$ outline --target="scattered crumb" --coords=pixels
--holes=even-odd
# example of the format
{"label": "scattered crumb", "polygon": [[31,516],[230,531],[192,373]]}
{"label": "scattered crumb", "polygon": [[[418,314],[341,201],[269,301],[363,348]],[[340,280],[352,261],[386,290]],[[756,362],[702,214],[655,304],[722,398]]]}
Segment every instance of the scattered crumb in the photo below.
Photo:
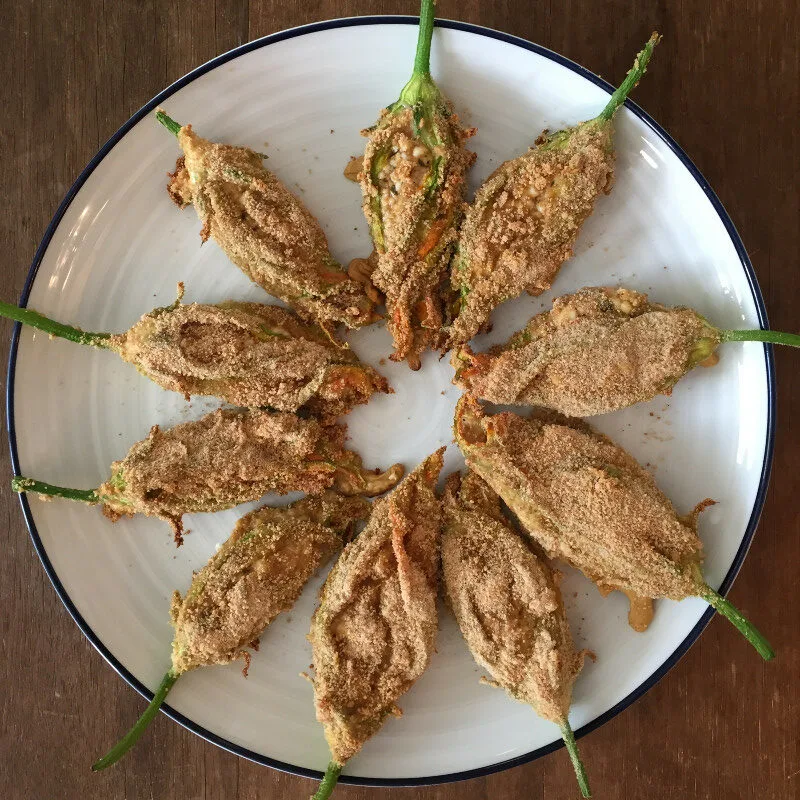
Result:
{"label": "scattered crumb", "polygon": [[363,164],[363,156],[351,156],[347,164],[344,169],[343,174],[345,178],[353,182],[358,183],[360,179],[360,175]]}

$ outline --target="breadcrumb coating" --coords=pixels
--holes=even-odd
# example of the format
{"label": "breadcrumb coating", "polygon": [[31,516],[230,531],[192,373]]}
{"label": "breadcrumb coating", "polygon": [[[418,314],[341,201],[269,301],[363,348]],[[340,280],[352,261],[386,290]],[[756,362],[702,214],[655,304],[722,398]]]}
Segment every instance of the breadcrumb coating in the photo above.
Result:
{"label": "breadcrumb coating", "polygon": [[469,467],[479,474],[500,496],[519,519],[525,529],[551,558],[562,560],[582,571],[603,590],[621,590],[639,597],[681,599],[702,594],[706,588],[700,570],[704,550],[696,531],[698,513],[712,501],[704,500],[688,516],[681,517],[647,471],[623,449],[585,423],[545,413],[528,419],[509,412],[487,417],[474,399],[464,396],[458,404],[455,426],[456,435]]}
{"label": "breadcrumb coating", "polygon": [[203,665],[224,664],[249,656],[246,650],[279,613],[291,609],[308,580],[325,561],[339,549],[357,521],[369,518],[370,503],[362,497],[346,498],[332,492],[326,492],[317,497],[306,498],[284,508],[262,507],[242,517],[223,546],[194,577],[184,598],[175,591],[170,614],[175,631],[172,652],[172,670],[179,674]]}
{"label": "breadcrumb coating", "polygon": [[127,333],[110,337],[108,346],[163,388],[184,394],[217,396],[231,404],[244,407],[269,407],[282,411],[295,411],[305,407],[325,421],[347,413],[357,404],[366,403],[375,391],[390,392],[387,381],[370,367],[361,363],[350,348],[317,325],[304,322],[293,313],[277,306],[231,301],[215,305],[177,304],[145,314]]}
{"label": "breadcrumb coating", "polygon": [[179,129],[178,140],[184,154],[177,162],[168,187],[169,194],[180,208],[192,202],[203,224],[200,236],[204,242],[211,236],[234,263],[267,292],[287,303],[304,318],[330,324],[344,323],[349,327],[358,327],[374,322],[373,305],[366,295],[364,286],[349,278],[330,253],[322,227],[297,197],[272,173],[263,166],[262,155],[248,148],[213,143],[196,135],[189,124]]}
{"label": "breadcrumb coating", "polygon": [[166,430],[154,425],[147,438],[133,445],[124,459],[111,464],[111,478],[97,490],[105,514],[113,520],[138,513],[165,519],[172,526],[178,545],[182,540],[182,516],[187,513],[218,511],[258,499],[271,490],[280,493],[301,491],[315,495],[332,486],[344,494],[371,494],[385,491],[402,477],[402,467],[398,464],[380,476],[363,470],[359,456],[343,448],[345,429],[341,426],[323,426],[313,419],[302,419],[294,415],[257,410],[227,410],[219,409],[195,421],[180,424]]}
{"label": "breadcrumb coating", "polygon": [[462,481],[458,474],[450,476],[443,501],[444,523],[442,538],[442,562],[444,583],[449,601],[463,635],[476,661],[489,672],[494,682],[516,699],[531,705],[540,716],[561,726],[567,720],[573,684],[583,664],[583,653],[575,650],[559,589],[553,571],[525,545],[504,519],[497,494],[475,473],[469,472]]}
{"label": "breadcrumb coating", "polygon": [[466,214],[452,271],[452,287],[461,298],[459,312],[449,332],[446,347],[453,347],[467,342],[487,326],[491,312],[500,304],[525,292],[535,296],[549,289],[562,264],[570,257],[580,228],[591,213],[599,195],[610,192],[613,179],[612,123],[608,121],[593,120],[549,137],[544,134],[526,154],[502,164],[481,187]]}
{"label": "breadcrumb coating", "polygon": [[369,138],[360,175],[364,214],[370,226],[377,253],[377,265],[371,276],[374,286],[384,294],[388,313],[388,326],[393,338],[395,351],[391,358],[397,361],[407,360],[412,369],[419,368],[419,356],[425,350],[439,347],[442,328],[449,319],[450,294],[448,284],[448,266],[457,238],[457,230],[465,208],[466,173],[474,162],[476,155],[466,149],[465,142],[475,132],[462,126],[449,101],[438,95],[431,115],[416,122],[412,109],[384,109],[376,127],[361,132]]}
{"label": "breadcrumb coating", "polygon": [[375,502],[368,526],[342,553],[325,582],[310,630],[315,676],[313,680],[317,717],[323,725],[334,763],[343,765],[360,750],[365,741],[378,731],[388,715],[401,713],[395,704],[424,671],[433,652],[437,625],[436,603],[440,557],[441,507],[434,490],[442,464],[443,447],[419,466],[393,493]]}
{"label": "breadcrumb coating", "polygon": [[658,394],[669,394],[677,381],[693,367],[709,358],[721,341],[719,332],[691,308],[671,308],[650,302],[646,294],[623,288],[584,288],[580,292],[554,299],[552,310],[534,316],[525,328],[512,336],[507,343],[491,348],[487,353],[475,354],[467,345],[455,352],[451,360],[457,372],[453,382],[476,397],[500,404],[516,404],[546,407],[569,416],[587,416],[615,411],[653,398]]}

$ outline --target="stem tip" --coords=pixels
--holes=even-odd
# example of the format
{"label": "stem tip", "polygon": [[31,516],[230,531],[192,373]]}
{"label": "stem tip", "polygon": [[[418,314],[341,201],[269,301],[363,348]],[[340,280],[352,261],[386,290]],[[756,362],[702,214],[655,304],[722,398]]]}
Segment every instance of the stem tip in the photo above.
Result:
{"label": "stem tip", "polygon": [[327,800],[333,791],[337,783],[342,770],[343,766],[332,760],[328,765],[322,780],[318,788],[316,793],[312,796],[311,800]]}
{"label": "stem tip", "polygon": [[435,19],[435,0],[422,0],[421,5],[417,46],[413,70],[413,74],[430,74],[430,51]]}
{"label": "stem tip", "polygon": [[46,496],[58,497],[93,504],[99,503],[100,499],[95,490],[82,490],[58,486],[21,476],[15,476],[11,483],[12,490],[18,493],[33,493]]}
{"label": "stem tip", "polygon": [[157,713],[170,690],[181,674],[169,670],[165,675],[156,691],[152,700],[146,709],[131,729],[108,753],[93,764],[91,768],[94,773],[115,764],[138,740]]}
{"label": "stem tip", "polygon": [[753,329],[749,330],[723,330],[720,332],[722,341],[726,342],[733,341],[745,341],[769,343],[789,346],[800,347],[800,335],[791,333],[787,333],[760,329]]}
{"label": "stem tip", "polygon": [[172,133],[177,136],[181,130],[182,126],[166,114],[162,109],[158,109],[155,114],[157,120]]}
{"label": "stem tip", "polygon": [[574,769],[577,781],[583,798],[591,798],[591,791],[587,775],[579,753],[575,737],[568,720],[565,719],[560,727],[562,736],[564,742]]}
{"label": "stem tip", "polygon": [[767,640],[753,624],[748,620],[741,613],[731,602],[706,585],[701,598],[730,621],[750,643],[766,662],[775,659],[775,652]]}
{"label": "stem tip", "polygon": [[645,73],[655,47],[662,37],[655,31],[642,50],[638,53],[633,65],[623,81],[612,94],[610,99],[598,118],[602,120],[611,120],[615,112],[625,101],[629,93],[633,90]]}

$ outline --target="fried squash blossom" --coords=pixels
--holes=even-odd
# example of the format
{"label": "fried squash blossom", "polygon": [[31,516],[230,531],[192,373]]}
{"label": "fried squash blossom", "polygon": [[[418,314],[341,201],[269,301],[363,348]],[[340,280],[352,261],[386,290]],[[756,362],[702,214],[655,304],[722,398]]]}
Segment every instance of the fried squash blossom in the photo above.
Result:
{"label": "fried squash blossom", "polygon": [[381,475],[362,468],[360,456],[342,447],[346,429],[341,426],[323,426],[313,419],[303,419],[291,414],[275,413],[254,409],[237,411],[219,409],[195,421],[180,424],[166,430],[154,425],[147,438],[133,445],[124,459],[111,464],[111,478],[95,490],[68,489],[17,476],[11,484],[15,490],[82,501],[91,504],[102,504],[103,513],[112,520],[138,513],[163,519],[171,525],[178,545],[182,542],[182,515],[189,513],[220,511],[245,502],[257,500],[270,491],[281,493],[296,491],[317,494],[331,487],[346,495],[360,494],[371,496],[385,492],[402,477],[403,469],[397,464]]}
{"label": "fried squash blossom", "polygon": [[322,589],[319,605],[313,617],[309,637],[312,645],[314,672],[313,684],[317,718],[322,723],[331,754],[331,763],[318,795],[329,794],[342,768],[382,726],[388,716],[401,714],[396,702],[423,673],[433,652],[437,625],[437,599],[440,552],[441,507],[434,490],[443,462],[443,448],[424,461],[394,492],[376,502],[366,529],[346,547],[332,569]]}
{"label": "fried squash blossom", "polygon": [[543,718],[558,725],[572,761],[583,797],[590,797],[589,784],[568,719],[573,684],[582,666],[584,654],[575,650],[560,591],[552,569],[526,545],[503,516],[498,495],[473,471],[462,478],[457,473],[449,477],[443,503],[442,565],[445,590],[460,629],[476,662],[490,673],[493,683],[515,699],[530,705]]}
{"label": "fried squash blossom", "polygon": [[193,204],[202,223],[201,240],[213,238],[231,261],[253,281],[272,295],[284,301],[303,317],[330,326],[343,323],[349,327],[360,327],[374,321],[373,306],[363,285],[351,279],[330,253],[326,237],[319,223],[301,201],[271,172],[263,166],[263,155],[248,148],[214,143],[197,135],[190,125],[181,126],[159,109],[156,116],[177,138],[184,155],[178,159],[168,187],[169,195],[180,208]]}
{"label": "fried squash blossom", "polygon": [[699,513],[714,501],[703,500],[688,514],[681,517],[650,475],[630,454],[582,421],[544,414],[527,419],[508,412],[488,417],[474,399],[464,396],[456,410],[455,434],[469,467],[479,474],[500,496],[517,517],[527,532],[551,558],[562,560],[583,572],[602,591],[622,590],[631,600],[631,625],[638,630],[647,626],[652,615],[650,600],[657,598],[677,600],[698,596],[725,615],[768,661],[775,655],[763,636],[725,599],[708,586],[702,574],[703,546],[696,532]]}
{"label": "fried squash blossom", "polygon": [[290,610],[313,573],[348,540],[356,523],[370,516],[370,504],[362,497],[344,497],[329,491],[317,497],[306,498],[284,508],[262,507],[240,518],[229,538],[203,568],[194,574],[189,589],[183,597],[175,591],[169,615],[175,631],[172,647],[172,663],[148,707],[129,732],[103,757],[92,766],[94,772],[115,764],[138,740],[157,713],[175,682],[186,672],[203,666],[227,664],[239,659],[245,660],[244,675],[249,668],[251,655],[248,648],[258,650],[258,637],[280,613]]}
{"label": "fried squash blossom", "polygon": [[422,351],[439,347],[443,327],[449,319],[450,294],[448,268],[465,206],[465,176],[476,156],[465,148],[465,141],[475,132],[462,126],[450,103],[435,84],[430,73],[430,50],[434,24],[434,0],[423,0],[417,50],[412,76],[395,103],[384,109],[376,125],[362,132],[368,139],[361,174],[363,205],[377,255],[377,265],[371,275],[373,284],[384,294],[389,315],[388,326],[394,342],[393,361],[407,361],[411,369],[419,369]]}

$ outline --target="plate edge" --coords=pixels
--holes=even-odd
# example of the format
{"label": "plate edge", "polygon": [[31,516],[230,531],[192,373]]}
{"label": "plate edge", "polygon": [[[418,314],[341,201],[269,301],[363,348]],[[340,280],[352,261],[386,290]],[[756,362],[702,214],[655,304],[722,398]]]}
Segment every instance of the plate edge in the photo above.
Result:
{"label": "plate edge", "polygon": [[[237,57],[277,42],[325,30],[376,24],[418,24],[417,16],[381,15],[332,19],[295,27],[248,42],[211,59],[175,81],[145,104],[109,138],[81,172],[59,205],[36,251],[23,288],[20,305],[25,306],[45,253],[60,222],[75,197],[91,174],[129,130],[167,98],[202,75]],[[746,275],[761,327],[768,327],[766,308],[752,264],[733,222],[711,186],[678,143],[646,112],[631,100],[626,100],[625,106],[648,126],[671,150],[699,185],[722,222],[733,244]],[[767,383],[767,420],[764,458],[754,505],[740,545],[719,590],[724,596],[731,587],[751,545],[766,498],[774,451],[776,414],[776,390],[773,345],[763,345]],[[20,503],[34,548],[59,598],[83,634],[117,674],[148,701],[152,699],[153,693],[129,672],[108,650],[79,613],[57,576],[39,536],[25,494],[19,494]],[[562,747],[564,743],[558,741],[511,759],[471,770],[419,778],[371,778],[342,775],[340,782],[344,784],[378,787],[413,787],[460,781],[485,776],[533,761]],[[639,686],[611,708],[575,732],[576,739],[592,732],[629,706],[656,684],[680,659],[698,638],[715,613],[710,607],[668,658]],[[442,19],[436,21],[436,26],[488,37],[536,53],[570,69],[610,93],[615,87],[584,67],[551,50],[514,35],[469,23]],[[166,715],[202,738],[234,754],[263,765],[299,776],[320,780],[323,773],[269,758],[220,737],[165,704],[162,709]],[[13,327],[7,372],[6,393],[6,419],[13,472],[20,473],[14,422],[14,379],[21,324],[17,322]]]}

